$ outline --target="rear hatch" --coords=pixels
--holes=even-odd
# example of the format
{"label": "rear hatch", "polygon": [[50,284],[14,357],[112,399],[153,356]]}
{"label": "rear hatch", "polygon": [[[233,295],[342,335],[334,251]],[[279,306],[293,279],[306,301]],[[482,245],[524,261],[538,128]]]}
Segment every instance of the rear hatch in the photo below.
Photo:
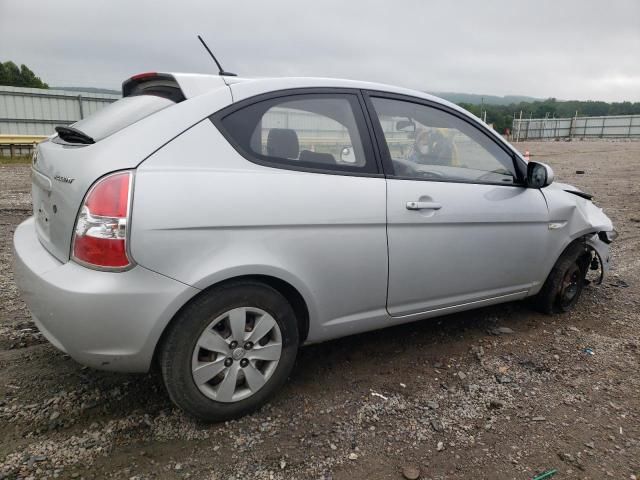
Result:
{"label": "rear hatch", "polygon": [[[126,137],[117,142],[118,149],[113,149],[114,141],[104,141],[126,127],[184,100],[181,90],[172,76],[165,74],[143,74],[127,80],[123,85],[124,98],[99,111],[95,114],[68,127],[60,128],[57,135],[41,143],[34,154],[32,169],[32,198],[37,234],[44,247],[60,261],[65,262],[69,259],[73,230],[80,205],[89,187],[100,177],[115,170],[135,167],[141,161],[139,144]],[[153,142],[148,142],[150,149],[154,146]],[[159,138],[160,144],[167,140]]]}

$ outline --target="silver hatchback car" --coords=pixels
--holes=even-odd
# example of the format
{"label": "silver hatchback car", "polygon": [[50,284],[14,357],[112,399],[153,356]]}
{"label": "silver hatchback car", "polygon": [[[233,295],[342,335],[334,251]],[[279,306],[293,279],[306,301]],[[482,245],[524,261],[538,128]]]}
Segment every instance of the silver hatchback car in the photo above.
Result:
{"label": "silver hatchback car", "polygon": [[578,301],[589,268],[605,273],[609,265],[609,245],[616,234],[608,217],[592,203],[588,194],[568,185],[555,183],[549,166],[524,160],[507,142],[475,117],[455,105],[420,92],[366,82],[304,78],[260,79],[185,74],[145,73],[123,82],[123,99],[41,142],[33,159],[33,215],[16,229],[14,240],[16,279],[37,325],[50,342],[82,364],[101,369],[142,373],[159,364],[170,398],[189,414],[209,422],[233,418],[258,408],[282,386],[292,369],[299,346],[434,316],[529,297],[544,313],[567,311]]}

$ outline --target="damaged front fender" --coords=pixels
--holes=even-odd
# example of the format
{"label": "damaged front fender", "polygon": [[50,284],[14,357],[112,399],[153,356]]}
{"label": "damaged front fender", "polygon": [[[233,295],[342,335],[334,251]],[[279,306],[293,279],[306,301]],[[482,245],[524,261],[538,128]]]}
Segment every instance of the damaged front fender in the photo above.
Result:
{"label": "damaged front fender", "polygon": [[586,244],[597,256],[601,265],[601,280],[610,268],[610,245],[598,236],[599,232],[613,232],[613,225],[608,216],[585,195],[574,194],[578,189],[570,185],[559,183],[554,183],[541,190],[547,203],[549,214],[549,224],[550,234],[548,248],[549,255],[543,267],[543,279],[547,276],[557,260],[571,242],[583,238]]}

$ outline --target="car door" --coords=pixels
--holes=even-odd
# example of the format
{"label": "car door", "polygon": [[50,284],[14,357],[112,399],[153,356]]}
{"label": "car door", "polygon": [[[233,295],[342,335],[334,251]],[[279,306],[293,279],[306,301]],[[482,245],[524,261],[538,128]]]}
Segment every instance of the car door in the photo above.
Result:
{"label": "car door", "polygon": [[387,176],[387,226],[389,264],[387,308],[391,316],[402,316],[522,298],[537,281],[534,267],[543,259],[548,233],[548,211],[543,195],[539,190],[525,187],[513,153],[472,120],[459,113],[435,103],[425,103],[404,97],[386,97],[372,93],[368,101]]}
{"label": "car door", "polygon": [[[133,216],[137,218],[132,236],[132,254],[140,264],[199,288],[244,275],[260,275],[287,283],[305,299],[309,317],[308,341],[318,341],[367,329],[373,317],[386,323],[387,259],[386,219],[386,182],[373,149],[359,91],[339,89],[297,89],[250,95],[211,116],[212,122],[204,121],[190,129],[142,164],[136,174],[136,193]],[[235,98],[242,98],[247,91],[239,88],[233,92]],[[180,168],[176,168],[176,159],[180,159]]]}

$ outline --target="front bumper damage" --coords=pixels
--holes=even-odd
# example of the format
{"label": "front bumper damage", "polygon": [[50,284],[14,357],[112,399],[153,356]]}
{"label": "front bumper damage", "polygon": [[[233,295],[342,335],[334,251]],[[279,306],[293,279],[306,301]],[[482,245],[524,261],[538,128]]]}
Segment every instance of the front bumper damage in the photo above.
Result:
{"label": "front bumper damage", "polygon": [[598,233],[593,234],[585,237],[585,243],[595,255],[600,265],[600,276],[597,282],[598,285],[602,283],[605,275],[610,271],[611,265],[610,243],[604,241]]}

